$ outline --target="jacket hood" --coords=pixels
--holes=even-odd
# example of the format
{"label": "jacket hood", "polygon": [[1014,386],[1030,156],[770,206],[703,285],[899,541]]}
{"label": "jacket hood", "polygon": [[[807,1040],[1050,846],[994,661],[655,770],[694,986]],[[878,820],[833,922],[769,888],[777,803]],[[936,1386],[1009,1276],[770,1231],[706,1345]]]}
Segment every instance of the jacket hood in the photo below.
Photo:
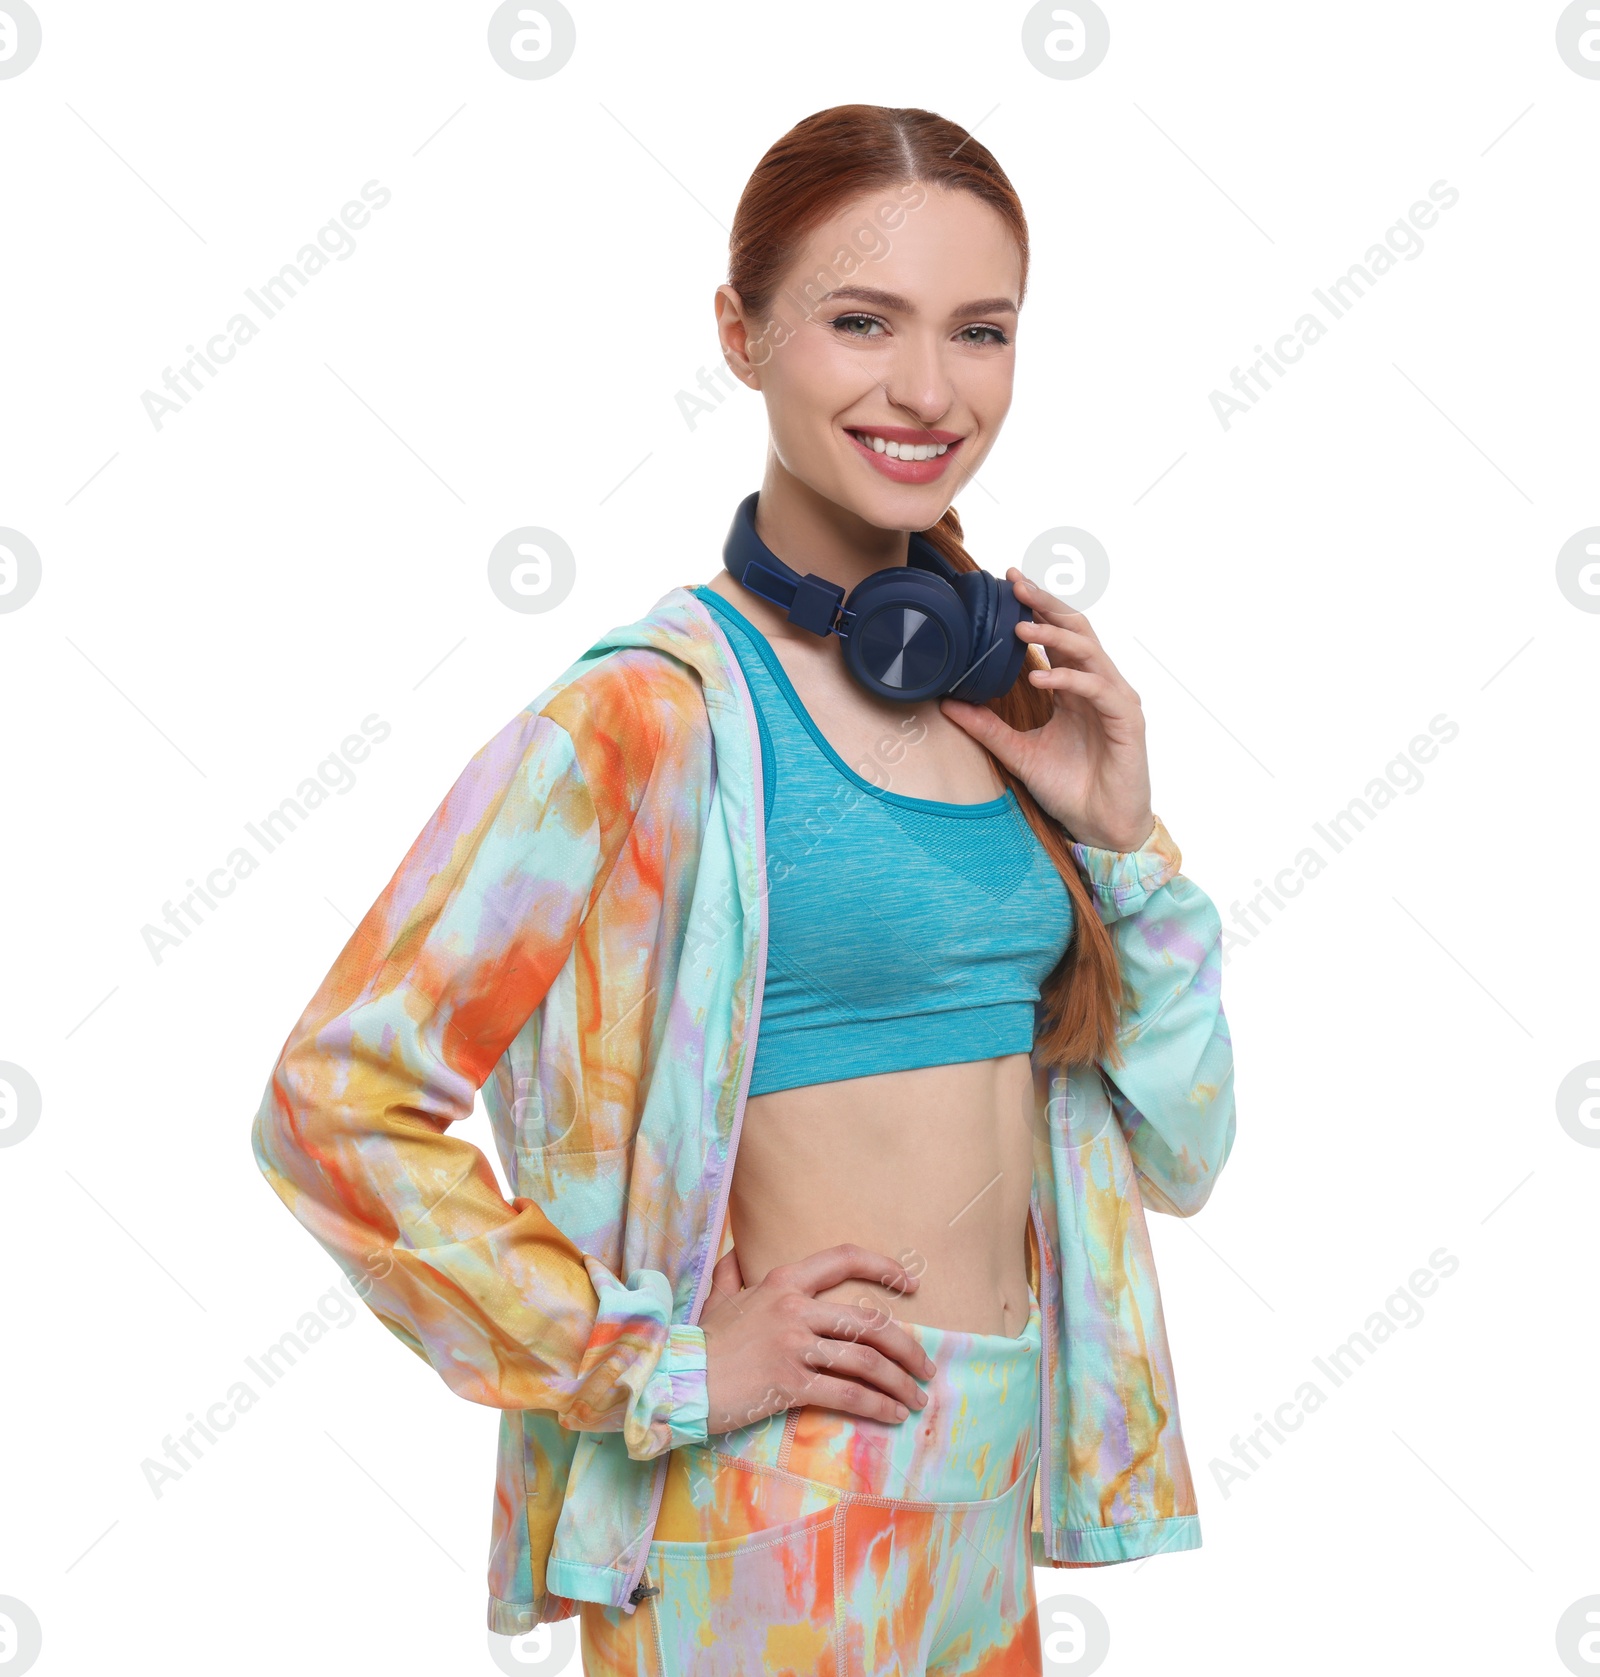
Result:
{"label": "jacket hood", "polygon": [[725,642],[708,609],[693,594],[691,585],[678,585],[667,592],[635,621],[609,629],[582,655],[586,660],[620,648],[653,647],[694,668],[707,688],[733,697],[736,691]]}

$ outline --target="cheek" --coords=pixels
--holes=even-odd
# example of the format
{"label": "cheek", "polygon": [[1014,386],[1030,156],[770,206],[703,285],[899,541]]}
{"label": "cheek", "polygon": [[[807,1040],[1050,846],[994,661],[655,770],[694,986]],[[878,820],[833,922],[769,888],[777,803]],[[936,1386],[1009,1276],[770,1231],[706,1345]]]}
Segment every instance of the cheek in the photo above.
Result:
{"label": "cheek", "polygon": [[860,376],[851,377],[851,369],[835,347],[802,332],[776,355],[764,386],[768,399],[769,416],[774,430],[800,444],[808,437],[818,437],[832,428],[834,416],[859,397]]}
{"label": "cheek", "polygon": [[973,369],[973,375],[962,382],[961,393],[982,432],[984,455],[992,447],[1009,411],[1013,395],[1012,369],[1007,365]]}
{"label": "cheek", "polygon": [[975,410],[989,427],[996,428],[1004,420],[1012,402],[1014,387],[1014,359],[1008,355],[978,369],[978,374],[969,387],[969,397]]}

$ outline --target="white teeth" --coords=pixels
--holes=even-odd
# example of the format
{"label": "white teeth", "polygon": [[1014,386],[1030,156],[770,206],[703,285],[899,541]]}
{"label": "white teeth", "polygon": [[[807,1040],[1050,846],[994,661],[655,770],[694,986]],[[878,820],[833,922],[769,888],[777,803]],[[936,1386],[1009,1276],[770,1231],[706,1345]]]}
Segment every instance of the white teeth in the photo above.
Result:
{"label": "white teeth", "polygon": [[891,458],[913,461],[921,461],[941,456],[947,452],[949,445],[943,443],[918,445],[887,440],[880,436],[858,433],[862,442],[870,447],[877,453],[884,454]]}

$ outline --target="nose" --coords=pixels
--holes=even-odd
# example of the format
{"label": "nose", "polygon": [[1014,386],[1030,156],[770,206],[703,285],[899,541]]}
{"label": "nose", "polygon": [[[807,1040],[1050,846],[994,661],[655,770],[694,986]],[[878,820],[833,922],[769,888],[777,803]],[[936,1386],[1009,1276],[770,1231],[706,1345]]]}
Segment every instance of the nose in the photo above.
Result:
{"label": "nose", "polygon": [[917,424],[932,427],[949,412],[955,401],[955,383],[952,370],[946,361],[941,340],[935,332],[904,332],[896,341],[894,357],[887,373],[884,389],[891,403],[909,415]]}

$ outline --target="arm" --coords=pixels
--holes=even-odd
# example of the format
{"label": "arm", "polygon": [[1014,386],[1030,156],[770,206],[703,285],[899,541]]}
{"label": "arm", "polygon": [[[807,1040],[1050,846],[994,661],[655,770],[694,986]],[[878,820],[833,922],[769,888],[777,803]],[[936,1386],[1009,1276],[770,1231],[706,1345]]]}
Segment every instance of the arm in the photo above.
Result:
{"label": "arm", "polygon": [[1158,818],[1152,834],[1137,851],[1123,853],[1072,843],[1072,852],[1090,888],[1101,919],[1111,927],[1123,978],[1124,1001],[1117,1041],[1123,1064],[1099,1068],[1151,1208],[1184,1217],[1201,1209],[1232,1148],[1235,1131],[1231,1040],[1220,997],[1221,919],[1206,893],[1181,874],[1181,853]]}
{"label": "arm", "polygon": [[580,1251],[530,1199],[506,1203],[484,1154],[449,1130],[473,1111],[475,1094],[566,963],[582,921],[602,891],[656,762],[660,728],[628,698],[625,673],[610,671],[584,695],[520,714],[471,760],[354,934],[289,1036],[254,1121],[252,1140],[259,1167],[296,1218],[347,1271],[378,1318],[463,1397],[495,1408],[552,1410],[569,1429],[622,1432],[630,1457],[645,1459],[706,1436],[705,1340],[699,1327],[671,1324],[672,1290],[665,1274],[644,1269],[623,1280]]}

